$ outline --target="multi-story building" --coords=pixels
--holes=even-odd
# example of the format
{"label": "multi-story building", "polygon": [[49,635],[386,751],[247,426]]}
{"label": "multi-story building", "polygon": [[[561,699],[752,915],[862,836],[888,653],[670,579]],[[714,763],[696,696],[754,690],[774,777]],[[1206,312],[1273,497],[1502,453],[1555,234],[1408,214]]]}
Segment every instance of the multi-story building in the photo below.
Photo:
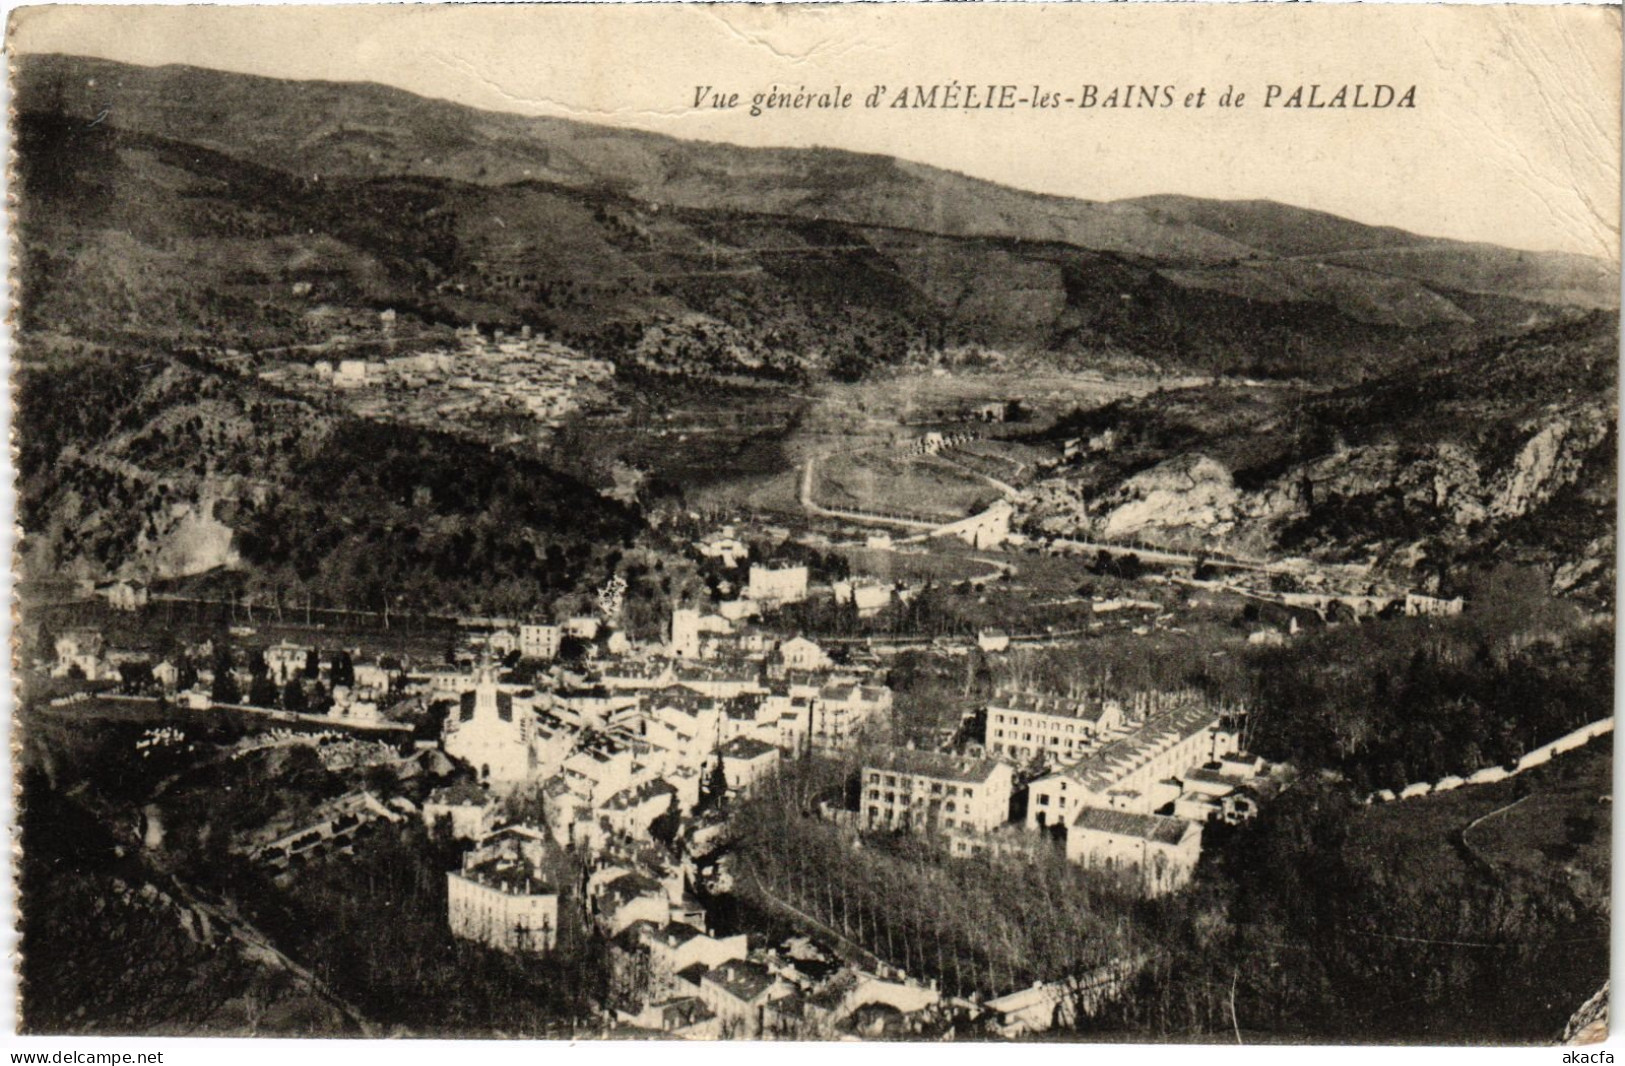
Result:
{"label": "multi-story building", "polygon": [[447,819],[452,835],[458,838],[473,840],[485,836],[493,828],[497,813],[497,805],[489,790],[483,786],[467,781],[435,789],[427,798],[422,809],[423,822],[431,831],[443,819]]}
{"label": "multi-story building", "polygon": [[709,652],[714,652],[715,637],[730,635],[733,629],[733,623],[721,614],[705,614],[698,610],[689,608],[679,608],[672,611],[668,649],[671,655],[678,658],[694,659],[703,657]]}
{"label": "multi-story building", "polygon": [[771,1000],[788,992],[790,988],[759,963],[736,959],[725,962],[707,971],[700,980],[700,997],[718,1018],[723,1033],[728,1036],[746,1037],[759,1035],[762,1031],[765,1008]]}
{"label": "multi-story building", "polygon": [[1007,763],[989,759],[972,759],[939,752],[892,749],[864,766],[861,789],[862,826],[873,829],[909,829],[919,831],[987,832],[1008,820],[1014,773]]}
{"label": "multi-story building", "polygon": [[1086,807],[1115,809],[1148,814],[1177,798],[1183,790],[1180,778],[1188,770],[1238,750],[1236,733],[1224,727],[1221,711],[1195,696],[1190,702],[1147,719],[1137,730],[1106,743],[1070,766],[1032,782],[1029,788],[1027,826],[1034,828],[1071,824],[1079,810]]}
{"label": "multi-story building", "polygon": [[757,739],[741,736],[733,739],[722,745],[719,751],[729,791],[748,796],[757,784],[777,771],[781,755],[779,748]]}
{"label": "multi-story building", "polygon": [[575,748],[562,765],[564,778],[575,793],[593,804],[603,801],[621,791],[641,782],[644,774],[638,772],[630,746],[618,738],[596,730],[586,730],[577,736]]}
{"label": "multi-story building", "polygon": [[796,635],[780,644],[778,650],[784,669],[805,671],[820,670],[830,666],[830,660],[822,648],[815,642],[801,635]]}
{"label": "multi-story building", "polygon": [[562,636],[562,628],[557,625],[539,622],[524,622],[519,627],[519,648],[523,657],[538,659],[552,659],[557,656]]}
{"label": "multi-story building", "polygon": [[655,996],[669,994],[678,990],[675,980],[676,974],[698,964],[710,970],[732,960],[744,960],[748,952],[748,937],[743,933],[723,938],[716,938],[693,926],[674,921],[658,928],[652,928],[644,934],[643,941],[649,952],[651,994]]}
{"label": "multi-story building", "polygon": [[1027,763],[1041,756],[1058,765],[1067,765],[1077,761],[1123,727],[1123,708],[1114,700],[1079,700],[1032,694],[1011,694],[995,697],[986,710],[984,745],[988,753],[1020,763]]}
{"label": "multi-story building", "polygon": [[884,686],[867,686],[850,681],[825,685],[819,691],[811,706],[809,743],[816,750],[843,750],[852,746],[864,726],[870,721],[888,713],[892,705],[892,691]]}
{"label": "multi-story building", "polygon": [[561,627],[563,635],[586,641],[596,640],[602,627],[600,620],[593,616],[575,616],[566,620]]}
{"label": "multi-story building", "polygon": [[535,764],[531,749],[533,710],[528,702],[516,700],[514,693],[499,689],[494,668],[486,665],[476,672],[474,689],[461,693],[457,709],[446,721],[444,743],[447,754],[471,764],[481,781],[500,791],[510,790],[531,778]]}
{"label": "multi-story building", "polygon": [[662,779],[655,778],[617,792],[597,807],[596,813],[608,830],[628,838],[643,840],[649,839],[652,824],[672,809],[679,790]]}
{"label": "multi-story building", "polygon": [[746,595],[750,599],[765,605],[775,605],[799,602],[807,597],[809,578],[808,566],[773,568],[761,565],[751,565]]}
{"label": "multi-story building", "polygon": [[1086,866],[1125,871],[1138,879],[1146,894],[1157,895],[1177,889],[1189,882],[1200,856],[1202,829],[1199,824],[1180,818],[1086,806],[1068,826],[1065,851],[1070,861]]}
{"label": "multi-story building", "polygon": [[557,940],[559,895],[556,889],[539,876],[534,865],[523,857],[494,856],[466,865],[463,870],[448,872],[448,920],[454,936],[483,943],[499,950],[517,954],[544,953],[552,950]]}

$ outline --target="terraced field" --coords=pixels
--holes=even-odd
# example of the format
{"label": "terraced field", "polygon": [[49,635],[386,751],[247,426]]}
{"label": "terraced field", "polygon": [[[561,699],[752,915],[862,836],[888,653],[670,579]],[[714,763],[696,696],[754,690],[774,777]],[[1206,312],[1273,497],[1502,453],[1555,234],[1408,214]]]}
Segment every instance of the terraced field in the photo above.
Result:
{"label": "terraced field", "polygon": [[929,521],[950,521],[977,512],[998,498],[999,492],[984,480],[944,460],[928,456],[909,456],[879,452],[841,453],[818,463],[814,498],[823,507],[905,515]]}

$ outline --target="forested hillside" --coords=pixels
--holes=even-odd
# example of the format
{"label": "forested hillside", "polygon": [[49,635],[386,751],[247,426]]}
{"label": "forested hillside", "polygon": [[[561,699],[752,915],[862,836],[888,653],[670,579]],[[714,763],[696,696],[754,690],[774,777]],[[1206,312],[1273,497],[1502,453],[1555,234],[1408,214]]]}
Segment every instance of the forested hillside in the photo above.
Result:
{"label": "forested hillside", "polygon": [[377,86],[284,82],[189,68],[146,69],[59,55],[23,61],[18,86],[24,325],[165,338],[203,329],[223,342],[255,345],[321,339],[345,316],[392,308],[427,323],[528,324],[594,354],[630,360],[652,350],[677,369],[846,377],[946,350],[985,346],[1062,366],[1116,366],[1349,382],[1393,367],[1415,353],[1437,358],[1462,342],[1569,320],[1580,310],[1617,303],[1608,263],[1434,240],[1283,205],[1158,199],[1109,204],[1034,195],[897,160],[828,150],[748,150],[551,120],[481,112]]}
{"label": "forested hillside", "polygon": [[27,364],[18,372],[19,506],[24,574],[131,572],[173,577],[241,563],[252,588],[277,602],[329,604],[366,609],[529,609],[540,595],[602,580],[612,557],[629,545],[639,525],[632,512],[538,462],[432,431],[371,422],[288,397],[191,359],[73,345]]}

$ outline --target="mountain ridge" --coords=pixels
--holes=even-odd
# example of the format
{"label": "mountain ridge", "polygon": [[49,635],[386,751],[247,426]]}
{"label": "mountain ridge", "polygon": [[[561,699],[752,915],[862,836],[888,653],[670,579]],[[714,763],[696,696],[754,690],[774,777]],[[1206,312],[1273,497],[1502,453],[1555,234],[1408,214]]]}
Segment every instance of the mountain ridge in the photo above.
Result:
{"label": "mountain ridge", "polygon": [[[1171,372],[1352,381],[1487,338],[1568,321],[1592,309],[1608,286],[1552,258],[1488,248],[1467,261],[1431,240],[1290,207],[1158,197],[1142,203],[1096,204],[1010,190],[909,162],[826,149],[749,149],[485,112],[374,85],[285,82],[190,68],[144,68],[39,55],[18,61],[17,92],[24,328],[57,321],[88,335],[166,336],[204,329],[229,347],[273,347],[393,308],[432,325],[528,325],[602,358],[643,359],[636,351],[685,352],[678,369],[850,378],[943,350],[992,347],[1063,367],[1147,366]],[[533,129],[561,131],[554,141],[519,135]],[[1210,232],[1222,222],[1252,245]],[[1369,261],[1374,245],[1398,265]]]}
{"label": "mountain ridge", "polygon": [[[1369,270],[1372,241],[1383,250],[1426,250],[1479,261],[1512,257],[1549,274],[1571,275],[1568,287],[1545,281],[1525,288],[1539,294],[1574,288],[1593,306],[1617,305],[1617,285],[1607,285],[1611,264],[1567,253],[1530,252],[1413,234],[1290,205],[1161,195],[1102,202],[1017,189],[922,163],[834,148],[748,148],[552,117],[483,110],[369,82],[300,82],[175,65],[149,68],[81,57],[43,55],[18,60],[17,95],[20,110],[55,92],[63,104],[123,126],[236,154],[252,152],[260,162],[296,173],[314,166],[331,176],[420,175],[499,186],[528,178],[610,192],[662,205],[798,215],[858,224],[893,225],[956,236],[1061,241],[1087,250],[1153,255],[1193,265],[1217,265],[1253,254],[1287,254],[1282,231],[1319,232],[1337,227],[1353,241],[1318,252],[1362,255]],[[1481,291],[1503,293],[1527,277],[1516,274]],[[1231,235],[1239,230],[1254,235],[1252,244]],[[1407,277],[1429,273],[1413,262]],[[238,121],[221,122],[228,110]]]}

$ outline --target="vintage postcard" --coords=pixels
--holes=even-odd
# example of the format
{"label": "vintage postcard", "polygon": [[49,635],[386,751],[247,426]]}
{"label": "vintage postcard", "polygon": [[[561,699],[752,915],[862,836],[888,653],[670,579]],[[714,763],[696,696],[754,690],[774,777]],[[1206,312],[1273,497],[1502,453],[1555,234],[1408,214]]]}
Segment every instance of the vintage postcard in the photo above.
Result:
{"label": "vintage postcard", "polygon": [[1608,1032],[1620,257],[1620,9],[1337,5],[562,5],[26,7],[8,23],[16,639],[13,643],[17,1032],[23,1036],[297,1036],[1560,1045]]}

